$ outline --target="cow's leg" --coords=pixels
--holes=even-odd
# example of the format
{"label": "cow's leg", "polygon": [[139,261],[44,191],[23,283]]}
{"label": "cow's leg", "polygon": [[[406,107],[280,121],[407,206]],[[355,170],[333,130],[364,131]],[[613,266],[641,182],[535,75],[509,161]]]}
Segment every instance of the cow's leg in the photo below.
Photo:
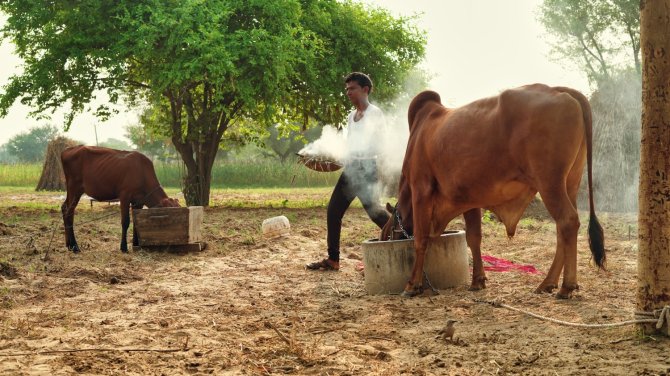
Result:
{"label": "cow's leg", "polygon": [[414,237],[415,259],[411,275],[403,291],[402,295],[406,297],[412,297],[423,293],[423,267],[429,239],[427,234],[421,234],[421,236],[417,236],[416,228],[415,227]]}
{"label": "cow's leg", "polygon": [[562,250],[558,245],[556,250],[555,255],[547,275],[541,284],[536,288],[535,293],[552,293],[558,286],[559,277],[564,265],[564,254]]}
{"label": "cow's leg", "polygon": [[[139,246],[139,239],[135,225],[133,227],[133,235],[132,242],[133,246]],[[142,208],[142,206],[140,205],[134,205],[132,206],[133,210],[138,210]]]}
{"label": "cow's leg", "polygon": [[65,200],[61,207],[62,216],[63,216],[66,245],[67,248],[75,253],[80,251],[74,234],[74,230],[73,226],[75,209],[83,192],[68,188],[68,192]]}
{"label": "cow's leg", "polygon": [[[564,266],[564,249],[561,245],[561,241],[557,240],[557,246],[553,261],[545,278],[535,291],[535,293],[552,293],[557,288],[561,272]],[[549,209],[548,202],[544,195],[541,194],[545,206],[555,220],[556,216]],[[558,220],[557,223],[557,239],[560,239],[560,235],[558,233]]]}
{"label": "cow's leg", "polygon": [[129,225],[130,221],[129,212],[130,205],[128,199],[120,199],[121,213],[121,218],[122,232],[121,239],[120,248],[122,252],[128,252],[127,239],[127,232]]}
{"label": "cow's leg", "polygon": [[556,296],[558,298],[569,298],[572,291],[579,288],[577,280],[577,240],[580,223],[577,209],[577,197],[584,167],[586,153],[585,144],[583,144],[578,155],[579,155],[568,175],[566,182],[566,188],[569,204],[565,203],[562,204],[568,213],[568,223],[565,232],[567,238],[566,251],[564,254],[563,279],[563,283]]}
{"label": "cow's leg", "polygon": [[404,289],[403,296],[410,297],[423,293],[423,268],[425,259],[425,255],[432,230],[433,218],[435,214],[433,210],[431,192],[418,192],[415,189],[412,193],[413,223],[415,254],[415,259],[411,275]]}
{"label": "cow's leg", "polygon": [[477,208],[468,211],[463,214],[465,222],[466,232],[466,241],[469,248],[470,248],[473,260],[473,272],[470,290],[480,290],[486,288],[485,284],[486,278],[482,260],[480,247],[481,245],[481,209]]}
{"label": "cow's leg", "polygon": [[568,192],[564,189],[560,192],[547,192],[542,196],[546,207],[549,212],[556,221],[557,237],[557,245],[555,258],[545,280],[540,285],[536,291],[551,291],[551,287],[557,286],[558,279],[560,275],[561,269],[563,269],[563,283],[557,295],[557,298],[567,298],[571,295],[572,291],[578,288],[576,275],[577,253],[577,236],[580,225],[578,214],[570,199]]}

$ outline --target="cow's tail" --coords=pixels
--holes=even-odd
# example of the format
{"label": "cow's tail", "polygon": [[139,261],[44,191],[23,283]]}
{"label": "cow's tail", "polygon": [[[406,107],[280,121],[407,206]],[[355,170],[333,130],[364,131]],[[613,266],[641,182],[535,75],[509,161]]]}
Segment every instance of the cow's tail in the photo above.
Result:
{"label": "cow's tail", "polygon": [[418,112],[422,109],[425,104],[429,102],[436,102],[441,105],[441,99],[438,93],[433,91],[423,91],[415,96],[411,102],[409,106],[408,113],[408,120],[410,133],[411,133],[415,125],[414,121]]}
{"label": "cow's tail", "polygon": [[592,183],[592,114],[591,107],[586,97],[578,91],[573,89],[560,87],[559,90],[569,94],[580,103],[582,110],[584,120],[586,141],[587,145],[587,169],[589,204],[589,208],[590,212],[589,217],[588,231],[590,248],[596,265],[602,269],[605,269],[605,265],[606,257],[604,245],[604,233],[602,228],[595,213]]}

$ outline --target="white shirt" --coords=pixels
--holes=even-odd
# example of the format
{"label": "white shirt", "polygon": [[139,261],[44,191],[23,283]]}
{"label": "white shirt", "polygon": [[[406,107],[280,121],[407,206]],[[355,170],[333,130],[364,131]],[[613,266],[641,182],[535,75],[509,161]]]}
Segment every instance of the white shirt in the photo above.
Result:
{"label": "white shirt", "polygon": [[379,144],[382,140],[382,136],[386,123],[385,117],[383,111],[373,104],[369,104],[367,108],[363,111],[363,116],[357,121],[353,120],[357,111],[354,109],[348,116],[347,133],[346,137],[347,153],[346,152],[347,159],[364,158],[375,158],[381,148]]}

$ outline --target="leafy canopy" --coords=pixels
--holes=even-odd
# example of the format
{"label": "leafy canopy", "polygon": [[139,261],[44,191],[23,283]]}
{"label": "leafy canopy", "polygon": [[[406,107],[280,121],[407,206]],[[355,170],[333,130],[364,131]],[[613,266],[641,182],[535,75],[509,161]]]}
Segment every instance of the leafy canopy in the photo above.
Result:
{"label": "leafy canopy", "polygon": [[606,81],[631,68],[641,74],[639,24],[639,0],[544,0],[540,10],[540,20],[550,34],[554,36],[553,51],[558,57],[573,61],[586,72],[591,82]]}
{"label": "leafy canopy", "polygon": [[[0,95],[0,116],[5,115],[16,99],[32,107],[36,116],[64,107],[69,108],[64,127],[68,129],[75,114],[84,110],[101,91],[105,91],[111,104],[124,100],[131,105],[148,104],[156,113],[155,132],[170,137],[186,168],[184,193],[188,204],[207,205],[213,162],[224,135],[232,126],[241,139],[260,139],[270,126],[276,126],[282,134],[308,128],[310,124],[342,122],[349,105],[343,91],[342,77],[352,71],[363,71],[370,75],[377,85],[376,100],[385,101],[397,95],[412,69],[424,56],[425,36],[412,25],[412,18],[392,17],[388,12],[345,0],[86,0],[73,1],[13,0],[0,3],[0,9],[9,16],[1,34],[13,42],[19,55],[25,62],[23,72],[12,77]],[[91,110],[103,118],[110,115],[111,107],[104,105]]]}
{"label": "leafy canopy", "polygon": [[[162,101],[166,113],[170,112],[169,98],[191,103],[194,109],[184,115],[183,136],[188,134],[187,125],[206,113],[225,118],[241,115],[261,120],[267,125],[308,117],[328,122],[341,121],[346,100],[342,92],[342,75],[354,70],[364,71],[372,75],[378,88],[376,95],[379,100],[387,100],[397,94],[410,68],[417,64],[424,54],[425,36],[411,25],[410,18],[395,18],[382,9],[371,9],[357,3],[326,0],[125,0],[116,1],[92,0],[55,2],[35,0],[15,0],[1,3],[0,8],[9,16],[1,34],[15,43],[18,55],[25,61],[23,72],[11,78],[0,97],[0,115],[5,115],[16,99],[32,107],[34,115],[44,114],[57,108],[70,108],[65,124],[67,129],[76,113],[84,111],[100,90],[106,91],[112,104],[123,98],[135,105],[140,98],[156,104]],[[107,105],[92,110],[104,119],[112,111]]]}

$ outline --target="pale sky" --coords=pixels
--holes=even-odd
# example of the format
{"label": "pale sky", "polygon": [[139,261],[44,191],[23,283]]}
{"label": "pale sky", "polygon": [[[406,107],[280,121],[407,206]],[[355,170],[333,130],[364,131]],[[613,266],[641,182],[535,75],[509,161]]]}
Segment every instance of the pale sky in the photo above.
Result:
{"label": "pale sky", "polygon": [[[537,20],[537,12],[542,0],[412,0],[363,0],[365,2],[389,9],[395,15],[409,15],[420,14],[417,27],[426,30],[428,42],[424,66],[434,77],[429,88],[438,92],[447,106],[459,106],[479,98],[496,94],[504,89],[539,82],[551,85],[571,86],[588,94],[589,88],[585,75],[573,67],[568,67],[566,62],[558,63],[551,60],[549,56],[550,47],[544,29]],[[105,123],[88,114],[79,115],[65,136],[91,144],[95,144],[95,125],[97,125],[98,140],[102,142],[108,138],[124,139],[124,126],[136,123],[137,115],[131,110],[121,108],[122,112]],[[46,124],[46,120],[35,120],[27,116],[28,109],[16,102],[7,117],[0,119],[0,144],[4,144],[11,137],[36,125]],[[4,85],[11,74],[18,71],[21,62],[13,53],[13,47],[7,41],[0,46],[0,85]],[[62,112],[53,116],[51,123],[62,129]]]}

